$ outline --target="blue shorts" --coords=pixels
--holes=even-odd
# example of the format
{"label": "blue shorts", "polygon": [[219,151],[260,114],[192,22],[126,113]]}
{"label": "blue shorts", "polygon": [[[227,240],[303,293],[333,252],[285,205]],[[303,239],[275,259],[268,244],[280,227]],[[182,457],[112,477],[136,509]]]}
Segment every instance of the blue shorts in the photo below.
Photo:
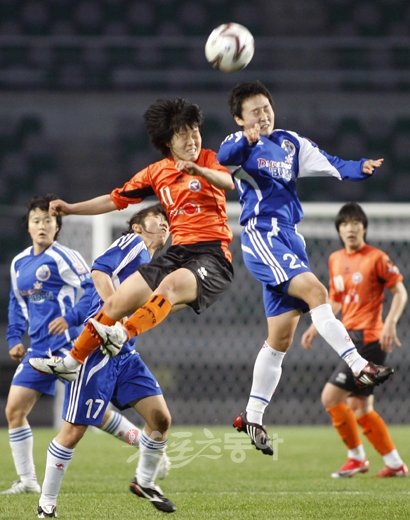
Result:
{"label": "blue shorts", "polygon": [[66,385],[63,411],[62,416],[65,421],[75,424],[100,426],[102,422],[105,411],[110,401],[121,410],[129,407],[130,403],[150,396],[163,395],[160,386],[141,358],[139,354],[134,351],[129,353],[121,354],[113,358],[104,355],[98,350],[87,358],[81,369],[79,377],[75,382]]}
{"label": "blue shorts", "polygon": [[[48,374],[44,374],[32,368],[29,362],[30,357],[39,357],[38,352],[32,353],[28,352],[19,365],[18,365],[10,385],[26,387],[46,395],[54,396],[56,391],[56,385],[57,377]],[[69,349],[61,349],[53,352],[53,355],[63,357],[67,353]]]}
{"label": "blue shorts", "polygon": [[241,245],[244,262],[248,270],[263,285],[263,296],[265,315],[270,317],[282,314],[291,310],[308,311],[308,306],[304,301],[290,296],[286,293],[291,279],[302,273],[311,271],[305,247],[305,242],[303,236],[297,232],[295,227],[274,223],[274,225],[259,224],[255,226],[254,219],[248,222],[241,235]]}

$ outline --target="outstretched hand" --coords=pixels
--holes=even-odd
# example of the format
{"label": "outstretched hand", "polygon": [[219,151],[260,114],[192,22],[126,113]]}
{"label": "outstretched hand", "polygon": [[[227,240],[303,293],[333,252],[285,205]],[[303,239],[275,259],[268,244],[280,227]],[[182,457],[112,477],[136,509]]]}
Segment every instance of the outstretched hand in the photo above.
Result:
{"label": "outstretched hand", "polygon": [[49,214],[52,216],[62,216],[70,214],[69,209],[69,204],[64,201],[60,199],[55,199],[57,200],[52,200],[49,204]]}
{"label": "outstretched hand", "polygon": [[371,175],[373,174],[375,169],[380,167],[383,164],[384,160],[383,158],[376,159],[378,160],[369,159],[364,162],[362,166],[362,172],[366,174]]}

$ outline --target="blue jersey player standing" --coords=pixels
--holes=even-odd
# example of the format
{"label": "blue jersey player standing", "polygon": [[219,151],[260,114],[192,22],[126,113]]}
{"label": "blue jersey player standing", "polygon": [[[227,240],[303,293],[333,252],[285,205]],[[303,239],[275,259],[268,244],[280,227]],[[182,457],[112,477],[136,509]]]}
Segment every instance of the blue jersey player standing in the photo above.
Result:
{"label": "blue jersey player standing", "polygon": [[[11,263],[11,286],[9,302],[7,338],[10,358],[19,363],[11,383],[6,406],[6,416],[8,423],[9,440],[13,459],[19,479],[2,494],[12,494],[32,492],[39,493],[40,487],[37,481],[33,456],[33,434],[27,417],[42,395],[55,395],[56,378],[51,378],[37,372],[29,364],[29,358],[50,353],[54,355],[62,355],[71,349],[73,340],[81,333],[84,316],[89,308],[92,282],[87,264],[78,252],[61,245],[56,240],[62,224],[61,217],[50,216],[48,212],[49,202],[58,198],[52,194],[41,197],[34,197],[29,203],[24,222],[33,243],[16,256]],[[30,345],[27,351],[23,343],[26,331],[29,335]]]}
{"label": "blue jersey player standing", "polygon": [[256,81],[237,85],[230,93],[229,106],[235,121],[243,130],[226,137],[218,153],[218,160],[232,171],[242,207],[240,222],[244,228],[240,237],[244,262],[251,274],[262,284],[265,314],[267,318],[268,336],[255,361],[251,391],[246,409],[234,421],[233,427],[248,434],[256,448],[269,455],[273,454],[272,446],[262,422],[264,412],[271,399],[281,377],[283,359],[292,342],[300,314],[308,310],[318,332],[350,367],[357,380],[363,385],[375,385],[383,382],[393,373],[392,369],[368,362],[359,355],[343,324],[335,318],[330,305],[326,288],[311,271],[303,238],[295,228],[304,216],[296,189],[296,181],[302,177],[331,176],[337,179],[358,181],[367,178],[383,163],[383,159],[348,161],[329,155],[307,139],[291,131],[274,129],[275,116],[271,94],[262,83]]}
{"label": "blue jersey player standing", "polygon": [[[142,431],[125,429],[126,435],[138,436],[140,455],[134,478],[130,485],[130,491],[143,498],[150,500],[158,510],[169,513],[175,511],[175,506],[155,483],[160,471],[165,477],[168,461],[165,452],[167,434],[172,419],[158,383],[135,349],[134,339],[124,345],[118,355],[111,358],[98,349],[87,358],[81,368],[78,378],[66,386],[62,428],[48,446],[46,470],[38,508],[38,518],[56,517],[57,500],[64,476],[72,459],[76,446],[85,433],[88,426],[101,426],[108,404],[112,402],[121,410],[132,407],[145,419],[145,425]],[[92,272],[95,288],[88,316],[93,316],[101,307],[105,299],[115,292],[119,285],[142,265],[150,262],[152,253],[163,246],[169,235],[169,228],[164,209],[159,204],[142,209],[130,219],[128,232],[119,238],[93,262]],[[43,359],[31,359],[34,366]]]}

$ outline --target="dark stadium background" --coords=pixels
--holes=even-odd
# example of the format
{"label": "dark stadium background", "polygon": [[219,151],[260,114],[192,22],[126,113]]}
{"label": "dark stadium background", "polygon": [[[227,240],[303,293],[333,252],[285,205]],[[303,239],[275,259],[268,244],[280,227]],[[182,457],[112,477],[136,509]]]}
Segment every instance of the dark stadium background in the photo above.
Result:
{"label": "dark stadium background", "polygon": [[[226,104],[228,90],[241,80],[261,79],[272,91],[276,104],[276,126],[295,130],[317,142],[321,148],[345,158],[385,157],[385,165],[376,177],[366,182],[338,184],[331,180],[309,180],[298,183],[302,202],[350,201],[377,202],[409,202],[410,118],[410,3],[405,0],[307,0],[303,2],[284,0],[200,0],[145,0],[139,1],[95,0],[0,0],[0,306],[0,397],[1,405],[0,424],[4,424],[4,404],[14,366],[8,359],[5,337],[10,260],[29,243],[20,222],[25,203],[32,195],[52,191],[72,202],[110,191],[147,163],[158,157],[148,142],[141,118],[146,106],[159,97],[184,96],[201,105],[205,113],[204,146],[215,148],[234,127]],[[162,384],[176,422],[227,423],[246,401],[254,358],[265,333],[259,289],[243,268],[237,238],[233,246],[237,276],[233,290],[201,319],[187,312],[144,338],[143,354]],[[296,345],[289,353],[275,404],[270,407],[266,420],[292,424],[327,422],[319,401],[319,391],[336,358],[324,347],[310,357]],[[254,60],[244,72],[227,75],[212,70],[204,59],[203,48],[210,29],[229,20],[245,24],[254,34],[256,45]],[[409,356],[395,353],[393,358],[400,369],[396,381],[380,391],[381,408],[389,422],[407,422],[409,415],[408,379]],[[312,265],[325,281],[327,253],[338,244],[334,242],[311,244]],[[32,424],[50,424],[52,413],[48,400],[34,412]],[[397,255],[404,275],[409,275],[408,243],[398,244]],[[399,330],[406,346],[410,339],[407,311]]]}

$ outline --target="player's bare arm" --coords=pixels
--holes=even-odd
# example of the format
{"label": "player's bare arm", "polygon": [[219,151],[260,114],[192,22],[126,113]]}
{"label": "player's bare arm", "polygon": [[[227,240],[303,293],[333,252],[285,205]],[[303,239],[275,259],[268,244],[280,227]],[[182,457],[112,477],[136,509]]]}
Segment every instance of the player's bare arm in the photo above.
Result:
{"label": "player's bare arm", "polygon": [[383,158],[380,158],[375,160],[371,159],[367,160],[363,163],[362,170],[362,172],[366,174],[371,175],[374,173],[375,169],[380,167],[383,164],[384,160]]}
{"label": "player's bare arm", "polygon": [[211,184],[221,189],[226,190],[231,190],[235,188],[235,186],[231,176],[228,172],[224,172],[200,166],[194,162],[188,161],[178,160],[175,165],[178,170],[182,171],[182,170],[186,171],[190,175],[195,175],[200,176],[204,178]]}
{"label": "player's bare arm", "polygon": [[96,215],[110,212],[117,209],[109,194],[99,196],[88,200],[76,203],[68,203],[64,200],[58,199],[50,202],[49,209],[50,215],[54,216],[59,215],[63,216],[72,214],[83,215]]}
{"label": "player's bare arm", "polygon": [[387,352],[392,352],[394,345],[401,347],[401,342],[397,334],[397,324],[404,310],[408,298],[406,289],[403,283],[401,282],[390,288],[390,291],[393,295],[391,302],[389,311],[385,319],[380,339],[381,349]]}

